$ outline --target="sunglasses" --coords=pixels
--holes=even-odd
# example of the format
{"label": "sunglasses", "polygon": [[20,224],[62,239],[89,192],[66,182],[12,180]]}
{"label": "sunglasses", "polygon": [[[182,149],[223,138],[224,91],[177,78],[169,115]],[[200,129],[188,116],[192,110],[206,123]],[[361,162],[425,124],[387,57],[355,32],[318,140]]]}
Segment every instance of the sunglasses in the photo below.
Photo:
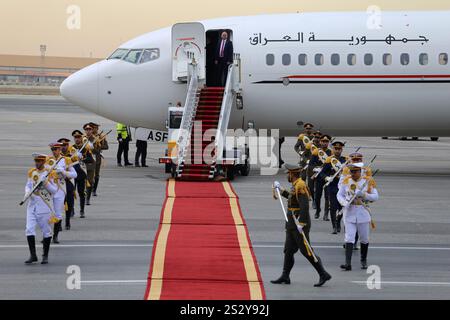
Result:
{"label": "sunglasses", "polygon": [[51,151],[55,151],[60,149],[59,148],[51,148]]}

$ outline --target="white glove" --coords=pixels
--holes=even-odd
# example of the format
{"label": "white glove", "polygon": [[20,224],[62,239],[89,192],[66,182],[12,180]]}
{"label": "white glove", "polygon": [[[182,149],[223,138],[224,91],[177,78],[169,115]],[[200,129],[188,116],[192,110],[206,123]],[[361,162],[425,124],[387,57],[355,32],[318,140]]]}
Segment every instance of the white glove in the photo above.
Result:
{"label": "white glove", "polygon": [[56,170],[57,174],[59,174],[63,176],[66,176],[66,171],[60,168],[57,168]]}
{"label": "white glove", "polygon": [[363,198],[365,197],[365,193],[363,191],[359,190],[355,193],[355,194],[357,198]]}
{"label": "white glove", "polygon": [[344,200],[341,202],[341,206],[344,208],[349,206],[350,204],[348,200]]}
{"label": "white glove", "polygon": [[84,157],[83,156],[81,152],[77,152],[77,156],[80,160]]}
{"label": "white glove", "polygon": [[321,168],[317,167],[313,169],[313,172],[318,173],[321,171]]}
{"label": "white glove", "polygon": [[281,189],[281,185],[280,182],[276,181],[275,181],[273,185],[273,186],[275,189],[279,189],[280,190]]}

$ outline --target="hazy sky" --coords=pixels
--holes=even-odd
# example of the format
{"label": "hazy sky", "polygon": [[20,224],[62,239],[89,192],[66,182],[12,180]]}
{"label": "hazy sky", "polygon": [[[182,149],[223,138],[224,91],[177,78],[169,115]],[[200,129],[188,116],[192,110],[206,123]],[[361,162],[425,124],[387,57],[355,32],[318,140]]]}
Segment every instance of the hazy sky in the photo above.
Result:
{"label": "hazy sky", "polygon": [[446,0],[340,0],[232,0],[222,1],[200,0],[74,0],[0,0],[0,54],[18,54],[39,55],[40,44],[47,44],[47,54],[52,56],[103,57],[110,53],[123,42],[141,34],[182,21],[192,21],[224,16],[251,15],[266,13],[284,13],[300,11],[319,11],[366,10],[369,5],[377,5],[383,10],[450,10],[450,1]]}

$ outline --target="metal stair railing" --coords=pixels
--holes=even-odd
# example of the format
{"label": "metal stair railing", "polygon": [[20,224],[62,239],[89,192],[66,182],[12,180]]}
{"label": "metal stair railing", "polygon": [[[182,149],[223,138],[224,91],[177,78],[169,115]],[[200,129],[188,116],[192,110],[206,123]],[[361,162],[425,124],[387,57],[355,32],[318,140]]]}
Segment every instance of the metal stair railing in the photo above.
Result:
{"label": "metal stair railing", "polygon": [[180,173],[181,165],[184,163],[189,144],[191,137],[191,132],[193,124],[193,120],[195,116],[199,100],[197,95],[199,87],[199,83],[197,65],[194,59],[188,66],[189,76],[189,83],[187,95],[184,107],[184,110],[179,132],[177,142],[177,165],[176,172],[178,176]]}
{"label": "metal stair railing", "polygon": [[226,140],[227,132],[231,111],[233,104],[235,94],[236,76],[238,76],[236,73],[237,69],[234,63],[229,66],[227,79],[222,102],[217,131],[215,138],[215,152],[212,165],[214,165],[218,162],[222,160],[224,147]]}

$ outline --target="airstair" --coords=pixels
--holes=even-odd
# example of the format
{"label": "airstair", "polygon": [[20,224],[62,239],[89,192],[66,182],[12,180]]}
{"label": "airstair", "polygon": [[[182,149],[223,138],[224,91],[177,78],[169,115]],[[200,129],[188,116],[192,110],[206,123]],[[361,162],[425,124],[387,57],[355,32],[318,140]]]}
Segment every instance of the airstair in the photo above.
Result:
{"label": "airstair", "polygon": [[227,79],[225,87],[207,87],[200,84],[197,74],[197,66],[194,58],[188,66],[188,80],[189,86],[177,143],[177,152],[176,177],[182,180],[204,181],[213,179],[217,172],[217,164],[223,160],[225,141],[232,107],[239,84],[238,74],[240,61],[239,55],[235,55],[235,62],[229,66]]}

